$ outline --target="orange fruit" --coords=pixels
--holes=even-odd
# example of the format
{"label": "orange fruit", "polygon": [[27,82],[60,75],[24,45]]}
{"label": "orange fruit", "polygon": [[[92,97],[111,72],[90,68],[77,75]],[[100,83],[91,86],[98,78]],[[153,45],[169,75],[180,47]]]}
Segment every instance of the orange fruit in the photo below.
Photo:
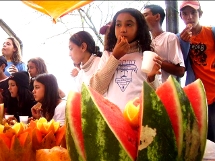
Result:
{"label": "orange fruit", "polygon": [[135,98],[135,99],[130,101],[127,103],[123,113],[124,118],[132,125],[130,126],[137,127],[139,126],[139,101],[138,103],[139,98]]}
{"label": "orange fruit", "polygon": [[0,124],[0,133],[3,133],[4,129],[4,126]]}
{"label": "orange fruit", "polygon": [[37,122],[37,129],[43,133],[46,134],[47,133],[46,129],[45,125],[46,126],[45,124],[47,124],[47,120],[43,117],[41,117]]}
{"label": "orange fruit", "polygon": [[12,127],[12,128],[15,132],[17,135],[18,135],[24,131],[24,127],[23,123],[15,123]]}
{"label": "orange fruit", "polygon": [[54,133],[59,129],[60,125],[60,123],[59,122],[55,122],[52,118],[52,120],[48,122],[43,116],[42,118],[40,118],[37,122],[37,129],[43,133],[46,134],[50,132],[51,131]]}
{"label": "orange fruit", "polygon": [[60,126],[60,123],[59,122],[55,122],[53,123],[54,127],[54,133],[57,132]]}

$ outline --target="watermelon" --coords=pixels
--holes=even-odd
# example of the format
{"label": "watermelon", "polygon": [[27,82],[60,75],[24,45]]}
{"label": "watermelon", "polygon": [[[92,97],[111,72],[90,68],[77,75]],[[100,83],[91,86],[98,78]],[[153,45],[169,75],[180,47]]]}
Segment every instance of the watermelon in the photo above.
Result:
{"label": "watermelon", "polygon": [[71,159],[76,161],[80,160],[99,161],[111,161],[109,160],[118,161],[131,161],[136,160],[137,155],[138,139],[137,131],[133,130],[130,125],[123,117],[121,110],[115,105],[109,101],[89,87],[83,84],[82,89],[81,95],[77,93],[71,91],[68,97],[66,111],[66,126],[67,130],[66,135],[67,145],[68,149]]}
{"label": "watermelon", "polygon": [[174,160],[179,161],[201,161],[202,159],[206,143],[207,127],[207,105],[205,93],[202,83],[198,80],[183,88],[179,84],[174,77],[170,76],[155,92],[146,82],[143,82],[143,91],[138,101],[140,101],[140,109],[138,117],[139,125],[134,128],[126,118],[124,118],[120,109],[91,88],[83,84],[81,93],[70,92],[67,100],[66,115],[66,141],[67,147],[71,160],[80,161],[140,161],[144,160],[163,161],[170,161]]}
{"label": "watermelon", "polygon": [[196,118],[195,117],[194,112],[188,99],[182,88],[175,78],[171,76],[169,76],[166,82],[164,82],[161,86],[157,88],[156,92],[159,97],[164,105],[170,118],[176,138],[177,142],[178,149],[178,153],[179,159],[181,156],[183,160],[199,160],[200,156],[199,154],[200,144],[200,140],[199,131]]}
{"label": "watermelon", "polygon": [[195,114],[197,121],[199,129],[200,141],[201,146],[200,150],[200,154],[202,154],[202,158],[203,157],[205,149],[207,134],[207,113],[207,101],[205,93],[205,90],[202,82],[199,78],[192,83],[184,87],[183,88],[183,89],[187,96],[191,104]]}
{"label": "watermelon", "polygon": [[86,157],[84,147],[83,136],[81,122],[81,94],[76,92],[71,91],[68,96],[66,107],[66,138],[67,148],[70,155],[70,158],[75,161],[85,161],[86,159]]}
{"label": "watermelon", "polygon": [[174,161],[178,160],[178,155],[177,151],[176,138],[173,131],[171,123],[165,108],[153,89],[147,84],[149,83],[144,82],[143,95],[144,99],[143,100],[143,114],[141,136],[141,143],[138,150],[138,157],[137,161]]}

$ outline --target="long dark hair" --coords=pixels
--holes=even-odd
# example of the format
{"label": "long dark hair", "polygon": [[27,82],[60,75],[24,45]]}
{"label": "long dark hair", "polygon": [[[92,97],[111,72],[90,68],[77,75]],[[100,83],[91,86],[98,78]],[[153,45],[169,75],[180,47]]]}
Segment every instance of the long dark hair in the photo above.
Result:
{"label": "long dark hair", "polygon": [[143,51],[147,50],[151,50],[150,43],[151,45],[151,39],[148,27],[144,17],[140,11],[136,9],[132,8],[126,8],[117,12],[114,17],[110,27],[109,31],[107,35],[107,45],[105,49],[106,50],[110,52],[112,52],[114,48],[117,41],[117,37],[115,36],[115,32],[116,20],[119,14],[124,13],[128,13],[136,19],[138,27],[137,33],[138,33],[136,38],[132,41],[134,41],[138,40],[139,41],[139,45],[142,50]]}
{"label": "long dark hair", "polygon": [[51,74],[43,73],[45,74],[40,74],[35,78],[35,82],[36,81],[44,85],[45,87],[45,89],[44,98],[42,102],[39,102],[42,104],[43,114],[45,118],[49,121],[53,118],[55,109],[58,104],[60,99],[59,93],[58,89],[59,90],[57,81],[56,77],[52,74]]}
{"label": "long dark hair", "polygon": [[102,55],[102,52],[99,51],[99,47],[97,46],[95,46],[95,42],[91,35],[87,32],[85,31],[81,31],[76,33],[70,37],[70,41],[74,43],[75,44],[80,47],[82,44],[83,43],[85,42],[87,45],[87,50],[89,53],[97,55],[99,57],[103,56]]}
{"label": "long dark hair", "polygon": [[7,113],[12,114],[19,120],[19,115],[28,115],[29,117],[32,116],[31,113],[31,108],[36,102],[32,93],[30,90],[22,86],[20,86],[16,81],[16,85],[18,88],[18,92],[17,94],[19,99],[11,97],[11,95],[9,91],[7,89],[7,94],[6,92],[7,98]]}

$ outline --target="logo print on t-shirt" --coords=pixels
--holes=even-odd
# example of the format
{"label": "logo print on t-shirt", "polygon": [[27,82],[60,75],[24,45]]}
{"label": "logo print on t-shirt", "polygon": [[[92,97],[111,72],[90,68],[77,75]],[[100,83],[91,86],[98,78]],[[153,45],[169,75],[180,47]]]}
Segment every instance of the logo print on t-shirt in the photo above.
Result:
{"label": "logo print on t-shirt", "polygon": [[194,64],[199,65],[206,66],[207,64],[206,62],[207,56],[205,52],[206,50],[206,45],[201,43],[197,43],[199,44],[192,44],[190,45],[190,49],[189,54],[191,59]]}
{"label": "logo print on t-shirt", "polygon": [[135,65],[135,61],[129,60],[127,61],[122,61],[120,65],[118,67],[116,73],[117,71],[117,79],[116,77],[115,81],[118,85],[120,88],[123,93],[127,87],[128,86],[131,81],[132,83],[132,76],[133,72],[137,73],[137,66]]}

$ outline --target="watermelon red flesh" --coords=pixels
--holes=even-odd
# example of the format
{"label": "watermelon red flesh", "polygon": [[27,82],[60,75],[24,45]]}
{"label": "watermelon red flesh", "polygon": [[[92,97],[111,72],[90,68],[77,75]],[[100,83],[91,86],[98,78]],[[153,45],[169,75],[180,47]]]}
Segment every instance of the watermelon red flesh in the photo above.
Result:
{"label": "watermelon red flesh", "polygon": [[[168,108],[176,107],[176,108],[181,109],[181,113],[179,110],[178,116],[182,114],[182,123],[177,126],[183,128],[182,133],[178,133],[181,135],[183,134],[183,141],[179,147],[178,145],[178,148],[182,147],[182,149],[178,149],[179,153],[181,150],[181,153],[180,153],[184,160],[201,160],[202,158],[202,154],[200,151],[200,145],[201,145],[200,141],[199,130],[196,118],[194,112],[188,99],[186,95],[180,85],[174,77],[170,76],[164,84],[170,85],[168,86],[173,88],[168,88],[171,90],[167,91],[164,87],[163,89],[163,96],[161,96],[162,92],[157,92],[161,95],[159,95],[160,99],[162,97],[161,101],[162,101],[164,105],[167,110],[168,111]],[[172,118],[172,114],[168,112],[169,116],[172,123],[173,125],[176,118]],[[172,100],[168,100],[165,98],[166,94],[164,93],[168,93],[168,95],[172,95]],[[175,105],[178,105],[179,102],[179,106],[177,108]],[[159,88],[161,87],[162,89],[162,84]],[[170,112],[174,112],[174,110]],[[177,136],[176,134],[176,138],[177,140]]]}
{"label": "watermelon red flesh", "polygon": [[207,102],[204,87],[200,79],[197,79],[197,80],[186,86],[183,89],[187,96],[191,104],[193,109],[198,123],[200,136],[201,144],[201,151],[204,152],[205,147],[206,143],[207,133]]}
{"label": "watermelon red flesh", "polygon": [[177,91],[173,82],[168,81],[168,78],[167,81],[163,83],[160,87],[157,88],[156,92],[160,99],[164,105],[170,118],[174,132],[176,137],[178,149],[178,154],[180,157],[181,153],[183,140],[183,126],[182,128],[183,123],[182,118],[182,114],[180,104],[178,97],[172,97],[177,95]]}
{"label": "watermelon red flesh", "polygon": [[86,160],[86,158],[84,146],[83,136],[81,122],[81,94],[76,92],[71,91],[68,96],[67,104],[66,109],[66,139],[67,147],[71,160],[75,160],[76,161],[80,160],[82,161]]}
{"label": "watermelon red flesh", "polygon": [[[87,100],[88,105],[83,102],[82,107],[83,112],[82,110],[82,119],[87,117],[91,117],[91,123],[90,119],[86,122],[82,121],[83,132],[84,134],[84,138],[88,136],[89,140],[83,140],[89,142],[85,142],[85,150],[88,145],[89,149],[85,151],[87,153],[91,148],[93,151],[93,147],[90,148],[92,142],[97,141],[94,145],[99,147],[103,149],[103,153],[99,148],[96,152],[92,151],[95,153],[99,153],[95,155],[101,155],[101,152],[104,158],[106,157],[107,160],[135,160],[137,156],[137,150],[138,142],[137,137],[138,139],[137,131],[133,130],[127,121],[125,120],[121,111],[118,107],[90,88],[89,88],[84,85],[82,88],[86,88],[82,94],[85,102]],[[96,104],[97,109],[90,108],[89,103],[93,108]],[[90,138],[89,134],[92,135],[98,135],[95,137]],[[86,158],[90,160],[88,156],[93,154],[89,154],[88,153]],[[111,156],[116,158],[111,158],[105,156]],[[93,115],[96,115],[95,119],[93,119]],[[101,126],[99,122],[96,121],[101,121]],[[120,147],[117,147],[119,143]],[[88,95],[87,91],[90,93]],[[128,154],[129,158],[126,156]],[[101,137],[101,140],[98,138]],[[86,97],[91,96],[88,98]],[[95,105],[92,104],[95,103]]]}

